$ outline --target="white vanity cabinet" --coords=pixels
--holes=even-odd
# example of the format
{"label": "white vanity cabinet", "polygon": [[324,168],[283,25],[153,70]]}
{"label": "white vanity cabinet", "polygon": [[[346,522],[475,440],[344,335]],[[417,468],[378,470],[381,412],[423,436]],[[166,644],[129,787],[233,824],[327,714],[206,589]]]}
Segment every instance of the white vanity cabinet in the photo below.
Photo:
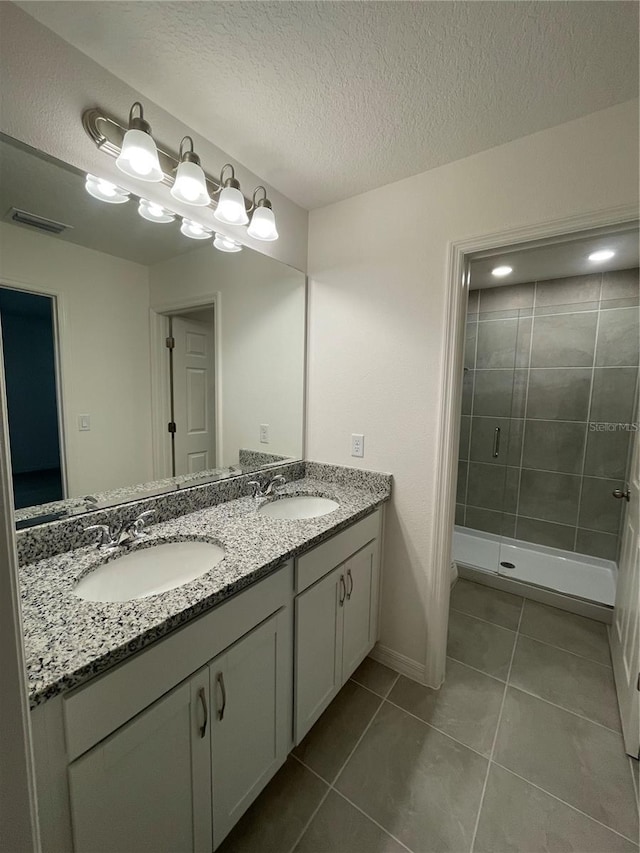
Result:
{"label": "white vanity cabinet", "polygon": [[299,558],[296,563],[295,634],[295,743],[299,743],[375,644],[377,633],[381,512],[377,511]]}
{"label": "white vanity cabinet", "polygon": [[173,690],[70,765],[69,783],[74,842],[74,850],[84,853],[100,853],[131,850],[137,853],[174,853],[178,851],[211,852],[211,757],[209,732],[206,723],[210,673],[206,667]]}

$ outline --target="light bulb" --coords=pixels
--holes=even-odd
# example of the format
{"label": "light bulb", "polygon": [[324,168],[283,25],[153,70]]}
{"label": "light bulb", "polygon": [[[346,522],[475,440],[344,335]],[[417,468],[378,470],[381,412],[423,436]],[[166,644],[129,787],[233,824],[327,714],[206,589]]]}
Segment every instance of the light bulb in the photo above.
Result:
{"label": "light bulb", "polygon": [[602,262],[611,259],[615,254],[615,252],[611,250],[605,249],[603,250],[599,250],[592,253],[588,256],[588,260],[592,262]]}
{"label": "light bulb", "polygon": [[150,221],[158,223],[169,223],[175,220],[175,214],[156,203],[144,199],[140,199],[138,208],[138,212],[140,216]]}
{"label": "light bulb", "polygon": [[150,133],[140,129],[132,128],[127,131],[124,137],[121,152],[116,160],[116,164],[119,169],[132,177],[151,182],[159,182],[163,180],[163,174],[160,167],[156,145]]}
{"label": "light bulb", "polygon": [[222,252],[235,253],[242,251],[242,245],[238,242],[219,233],[215,233],[214,247]]}
{"label": "light bulb", "polygon": [[93,197],[101,201],[114,204],[119,204],[127,202],[130,196],[128,192],[109,181],[88,173],[86,177],[85,187],[86,191]]}
{"label": "light bulb", "polygon": [[206,182],[204,173],[199,164],[193,161],[184,160],[179,164],[176,175],[175,181],[170,191],[172,196],[178,200],[188,204],[199,206],[205,206],[210,204],[211,200],[207,190]]}
{"label": "light bulb", "polygon": [[498,277],[504,277],[508,275],[514,271],[511,267],[504,265],[506,266],[499,266],[495,268],[491,271],[493,276]]}
{"label": "light bulb", "polygon": [[247,232],[253,238],[264,241],[274,241],[278,239],[278,234],[274,215],[269,202],[261,202],[259,206],[254,210]]}
{"label": "light bulb", "polygon": [[183,219],[180,230],[183,235],[193,239],[209,239],[212,235],[212,231],[197,223],[191,220]]}
{"label": "light bulb", "polygon": [[233,225],[240,224],[244,225],[248,223],[249,219],[246,211],[244,198],[241,191],[237,188],[232,186],[225,186],[222,190],[219,197],[218,204],[214,213],[215,218],[224,223]]}

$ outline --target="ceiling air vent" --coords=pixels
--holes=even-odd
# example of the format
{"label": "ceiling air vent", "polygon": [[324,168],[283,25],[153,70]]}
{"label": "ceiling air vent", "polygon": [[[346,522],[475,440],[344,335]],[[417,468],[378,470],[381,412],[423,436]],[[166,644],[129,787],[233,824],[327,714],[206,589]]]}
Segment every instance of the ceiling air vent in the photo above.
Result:
{"label": "ceiling air vent", "polygon": [[11,221],[27,226],[32,227],[50,234],[59,234],[74,227],[69,225],[64,224],[15,208],[11,208],[7,217]]}

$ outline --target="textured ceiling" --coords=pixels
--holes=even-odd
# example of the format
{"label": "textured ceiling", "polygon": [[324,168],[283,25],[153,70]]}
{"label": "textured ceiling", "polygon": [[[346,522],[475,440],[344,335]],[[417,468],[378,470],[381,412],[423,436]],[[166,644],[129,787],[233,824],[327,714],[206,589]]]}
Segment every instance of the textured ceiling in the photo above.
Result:
{"label": "textured ceiling", "polygon": [[304,207],[314,208],[417,173],[638,96],[638,5],[634,2],[530,2],[526,0],[491,2],[246,2],[45,2],[18,3],[24,10],[218,146]]}

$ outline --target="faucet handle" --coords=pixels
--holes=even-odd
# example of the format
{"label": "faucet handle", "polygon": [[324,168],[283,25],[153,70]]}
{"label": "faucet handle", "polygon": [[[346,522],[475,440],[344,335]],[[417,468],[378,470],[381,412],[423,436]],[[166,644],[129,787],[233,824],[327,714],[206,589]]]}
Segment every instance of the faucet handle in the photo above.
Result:
{"label": "faucet handle", "polygon": [[278,485],[285,485],[287,481],[283,475],[277,475],[272,478],[269,484],[268,492],[270,492],[273,494],[277,494],[277,489]]}
{"label": "faucet handle", "polygon": [[253,481],[249,481],[248,486],[253,486],[253,497],[256,498],[261,497],[262,487],[259,481],[255,480]]}
{"label": "faucet handle", "polygon": [[148,510],[143,512],[134,520],[130,526],[135,532],[136,534],[140,534],[146,526],[147,519],[155,515],[155,510]]}
{"label": "faucet handle", "polygon": [[98,548],[113,545],[114,541],[110,527],[108,525],[100,524],[95,525],[91,525],[85,528],[84,527],[84,532],[99,532],[99,536],[96,544]]}

